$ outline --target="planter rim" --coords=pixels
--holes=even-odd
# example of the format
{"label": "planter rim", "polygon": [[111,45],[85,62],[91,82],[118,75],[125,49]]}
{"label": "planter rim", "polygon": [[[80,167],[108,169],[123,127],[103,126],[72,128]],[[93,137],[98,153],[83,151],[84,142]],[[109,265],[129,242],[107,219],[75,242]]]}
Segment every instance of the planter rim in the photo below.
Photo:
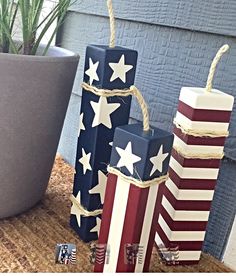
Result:
{"label": "planter rim", "polygon": [[[28,61],[47,62],[57,62],[61,61],[66,62],[71,62],[77,60],[81,57],[77,54],[67,49],[55,46],[50,46],[47,55],[44,56],[40,55],[28,55],[18,54],[4,53],[0,53],[0,59],[3,60],[15,60]],[[42,44],[41,46],[40,44],[39,52],[43,50],[46,46]]]}

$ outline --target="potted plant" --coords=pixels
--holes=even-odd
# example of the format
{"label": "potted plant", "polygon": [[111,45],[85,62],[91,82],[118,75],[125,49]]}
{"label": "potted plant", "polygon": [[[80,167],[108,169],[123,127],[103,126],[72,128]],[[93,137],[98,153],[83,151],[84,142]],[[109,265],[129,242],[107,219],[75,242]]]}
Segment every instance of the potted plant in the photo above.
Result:
{"label": "potted plant", "polygon": [[[65,15],[70,2],[69,0],[59,0],[50,13],[42,21],[40,18],[45,0],[0,0],[0,218],[16,215],[28,209],[41,200],[46,190],[58,145],[61,132],[70,97],[79,59],[78,55],[64,49],[50,46],[53,39]],[[47,45],[41,45],[42,38],[47,31],[56,21],[56,26]],[[23,37],[21,42],[14,40],[14,24],[18,24]]]}

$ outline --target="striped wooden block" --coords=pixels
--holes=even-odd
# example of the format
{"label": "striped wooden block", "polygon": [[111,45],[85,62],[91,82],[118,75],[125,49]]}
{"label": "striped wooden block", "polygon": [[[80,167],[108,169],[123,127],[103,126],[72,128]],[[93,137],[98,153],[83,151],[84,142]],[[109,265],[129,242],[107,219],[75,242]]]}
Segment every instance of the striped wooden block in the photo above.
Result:
{"label": "striped wooden block", "polygon": [[[169,178],[161,189],[161,195],[159,195],[160,207],[157,230],[155,241],[163,260],[168,264],[193,264],[199,261],[212,201],[219,171],[221,156],[223,153],[226,136],[222,133],[227,133],[229,127],[229,123],[234,101],[233,97],[214,89],[211,93],[207,93],[203,88],[182,88],[180,95],[178,109],[175,120],[177,127],[174,128],[174,147],[170,161]],[[214,134],[215,137],[204,136],[204,132],[210,134]],[[222,136],[216,134],[221,132]],[[202,133],[200,136],[195,133]],[[205,156],[212,156],[210,159]]]}
{"label": "striped wooden block", "polygon": [[112,168],[118,168],[121,173],[130,178],[125,179],[121,176],[110,173],[108,177],[101,227],[98,244],[107,244],[109,249],[107,253],[105,262],[101,264],[100,260],[96,261],[95,268],[95,272],[139,272],[148,271],[153,247],[156,229],[158,212],[157,203],[157,198],[159,186],[157,183],[149,187],[140,188],[132,183],[133,179],[137,179],[143,182],[152,180],[155,182],[158,178],[167,174],[173,141],[173,135],[160,129],[154,128],[149,132],[144,132],[141,124],[129,125],[116,128],[111,157],[110,164]]}

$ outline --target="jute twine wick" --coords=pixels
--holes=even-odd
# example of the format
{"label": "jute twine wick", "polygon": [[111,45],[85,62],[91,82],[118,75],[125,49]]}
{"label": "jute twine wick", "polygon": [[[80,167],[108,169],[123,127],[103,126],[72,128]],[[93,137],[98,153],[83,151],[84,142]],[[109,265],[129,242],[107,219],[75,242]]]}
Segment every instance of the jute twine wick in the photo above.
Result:
{"label": "jute twine wick", "polygon": [[110,22],[110,48],[115,48],[115,33],[116,35],[115,26],[115,19],[113,7],[112,2],[112,0],[107,0],[107,4],[109,16]]}
{"label": "jute twine wick", "polygon": [[88,92],[90,92],[98,96],[107,97],[112,97],[116,96],[125,97],[132,95],[136,97],[139,104],[141,108],[143,117],[143,130],[145,131],[149,131],[150,129],[150,125],[148,108],[146,103],[141,93],[137,87],[133,86],[132,86],[128,89],[122,89],[124,90],[118,89],[111,90],[105,89],[101,89],[83,82],[81,86],[82,86],[82,88]]}
{"label": "jute twine wick", "polygon": [[206,92],[210,92],[212,91],[213,81],[216,69],[217,66],[220,60],[224,53],[226,53],[229,49],[230,48],[229,45],[226,44],[222,46],[217,53],[211,65],[207,81],[206,88]]}

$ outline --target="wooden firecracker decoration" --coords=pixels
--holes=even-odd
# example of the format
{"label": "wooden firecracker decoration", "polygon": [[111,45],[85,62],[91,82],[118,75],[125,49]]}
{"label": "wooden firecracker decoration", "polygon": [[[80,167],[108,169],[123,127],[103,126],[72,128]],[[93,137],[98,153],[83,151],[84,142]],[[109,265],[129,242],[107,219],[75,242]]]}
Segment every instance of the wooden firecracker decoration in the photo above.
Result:
{"label": "wooden firecracker decoration", "polygon": [[[124,90],[134,84],[137,59],[137,52],[133,50],[115,46],[115,22],[111,0],[107,0],[110,15],[111,35],[110,46],[93,45],[87,46],[85,65],[81,108],[80,121],[80,132],[78,140],[76,163],[76,172],[74,181],[73,194],[71,198],[72,202],[70,225],[78,234],[83,241],[88,242],[97,239],[100,227],[102,209],[104,201],[105,189],[107,178],[107,164],[109,163],[115,127],[128,123],[130,110],[131,96],[123,97],[114,93],[114,89]],[[104,89],[111,93],[107,96]],[[101,94],[99,88],[103,91]]]}
{"label": "wooden firecracker decoration", "polygon": [[162,258],[166,263],[171,265],[184,264],[193,264],[199,261],[214,192],[219,170],[220,162],[223,156],[224,145],[228,132],[229,123],[234,101],[233,97],[218,90],[211,88],[216,66],[224,52],[228,51],[229,45],[224,45],[217,54],[212,64],[209,75],[206,88],[183,87],[180,94],[178,109],[174,123],[175,124],[174,133],[175,137],[171,160],[170,159],[169,180],[163,186],[159,195],[160,201],[160,212],[158,220],[158,225],[155,240]]}
{"label": "wooden firecracker decoration", "polygon": [[95,268],[95,272],[137,272],[148,271],[154,240],[156,230],[158,210],[157,207],[157,195],[159,185],[164,182],[168,177],[167,173],[173,141],[173,135],[170,133],[157,128],[150,128],[147,107],[140,93],[135,87],[131,87],[132,94],[136,96],[139,102],[143,112],[144,121],[143,128],[141,124],[127,125],[116,128],[112,150],[110,164],[108,168],[109,173],[106,190],[104,207],[102,217],[102,221],[98,245],[105,245],[104,248],[109,248],[109,252],[105,252],[103,261],[96,259]]}

